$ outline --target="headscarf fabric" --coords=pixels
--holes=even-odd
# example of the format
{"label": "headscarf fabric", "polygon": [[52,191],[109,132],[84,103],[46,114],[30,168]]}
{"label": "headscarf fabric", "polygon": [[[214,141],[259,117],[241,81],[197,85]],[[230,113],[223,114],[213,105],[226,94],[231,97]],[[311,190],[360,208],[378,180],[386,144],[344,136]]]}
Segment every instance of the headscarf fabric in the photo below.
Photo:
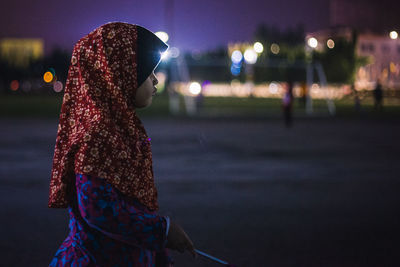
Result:
{"label": "headscarf fabric", "polygon": [[[138,68],[142,68],[138,63],[138,30],[141,26],[118,22],[104,24],[82,38],[75,44],[72,54],[60,115],[51,175],[48,206],[52,208],[64,208],[68,206],[74,189],[76,173],[91,175],[104,179],[125,195],[135,198],[149,209],[158,210],[157,191],[154,182],[150,139],[136,113],[134,102],[136,91],[138,87]],[[159,38],[160,47],[160,52],[166,49],[166,45]]]}

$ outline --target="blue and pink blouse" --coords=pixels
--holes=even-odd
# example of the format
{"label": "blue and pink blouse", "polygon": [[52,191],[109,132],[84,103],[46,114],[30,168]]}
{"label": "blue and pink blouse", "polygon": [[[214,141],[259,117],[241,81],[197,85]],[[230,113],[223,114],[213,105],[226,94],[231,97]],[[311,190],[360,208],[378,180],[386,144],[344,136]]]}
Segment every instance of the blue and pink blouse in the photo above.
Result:
{"label": "blue and pink blouse", "polygon": [[150,211],[135,199],[127,197],[114,188],[104,180],[100,178],[76,173],[76,191],[73,195],[68,210],[70,216],[69,227],[70,231],[68,236],[60,246],[49,266],[108,266],[113,267],[132,266],[144,267],[173,266],[173,261],[165,247],[169,228],[169,218],[165,216],[160,216]]}

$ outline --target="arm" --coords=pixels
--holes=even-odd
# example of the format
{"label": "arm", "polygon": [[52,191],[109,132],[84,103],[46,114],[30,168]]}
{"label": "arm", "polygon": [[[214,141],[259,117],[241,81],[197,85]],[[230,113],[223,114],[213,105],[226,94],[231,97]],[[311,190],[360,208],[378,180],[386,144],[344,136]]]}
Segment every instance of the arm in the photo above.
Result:
{"label": "arm", "polygon": [[76,186],[78,202],[78,207],[83,219],[93,228],[114,239],[139,247],[151,250],[159,251],[165,248],[169,226],[169,218],[160,216],[149,212],[144,209],[141,204],[136,201],[127,198],[109,184],[103,179],[86,175],[76,174]]}

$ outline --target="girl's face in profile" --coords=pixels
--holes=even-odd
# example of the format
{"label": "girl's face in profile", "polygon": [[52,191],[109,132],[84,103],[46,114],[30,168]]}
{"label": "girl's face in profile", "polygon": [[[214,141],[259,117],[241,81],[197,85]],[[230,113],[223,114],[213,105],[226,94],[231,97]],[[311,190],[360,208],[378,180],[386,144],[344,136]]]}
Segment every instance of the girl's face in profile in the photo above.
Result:
{"label": "girl's face in profile", "polygon": [[158,89],[154,85],[158,84],[158,80],[153,71],[150,75],[141,85],[137,90],[136,92],[135,101],[135,106],[138,108],[143,108],[148,106],[151,105],[152,101],[152,97],[156,94],[157,90]]}

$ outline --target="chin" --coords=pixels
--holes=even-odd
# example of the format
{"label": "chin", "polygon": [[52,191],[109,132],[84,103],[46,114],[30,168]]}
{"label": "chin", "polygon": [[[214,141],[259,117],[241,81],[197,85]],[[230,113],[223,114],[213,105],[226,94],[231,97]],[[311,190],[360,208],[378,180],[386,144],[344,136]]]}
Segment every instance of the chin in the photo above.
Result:
{"label": "chin", "polygon": [[144,104],[138,107],[141,108],[145,108],[149,107],[152,103],[151,99],[150,101],[149,101]]}

